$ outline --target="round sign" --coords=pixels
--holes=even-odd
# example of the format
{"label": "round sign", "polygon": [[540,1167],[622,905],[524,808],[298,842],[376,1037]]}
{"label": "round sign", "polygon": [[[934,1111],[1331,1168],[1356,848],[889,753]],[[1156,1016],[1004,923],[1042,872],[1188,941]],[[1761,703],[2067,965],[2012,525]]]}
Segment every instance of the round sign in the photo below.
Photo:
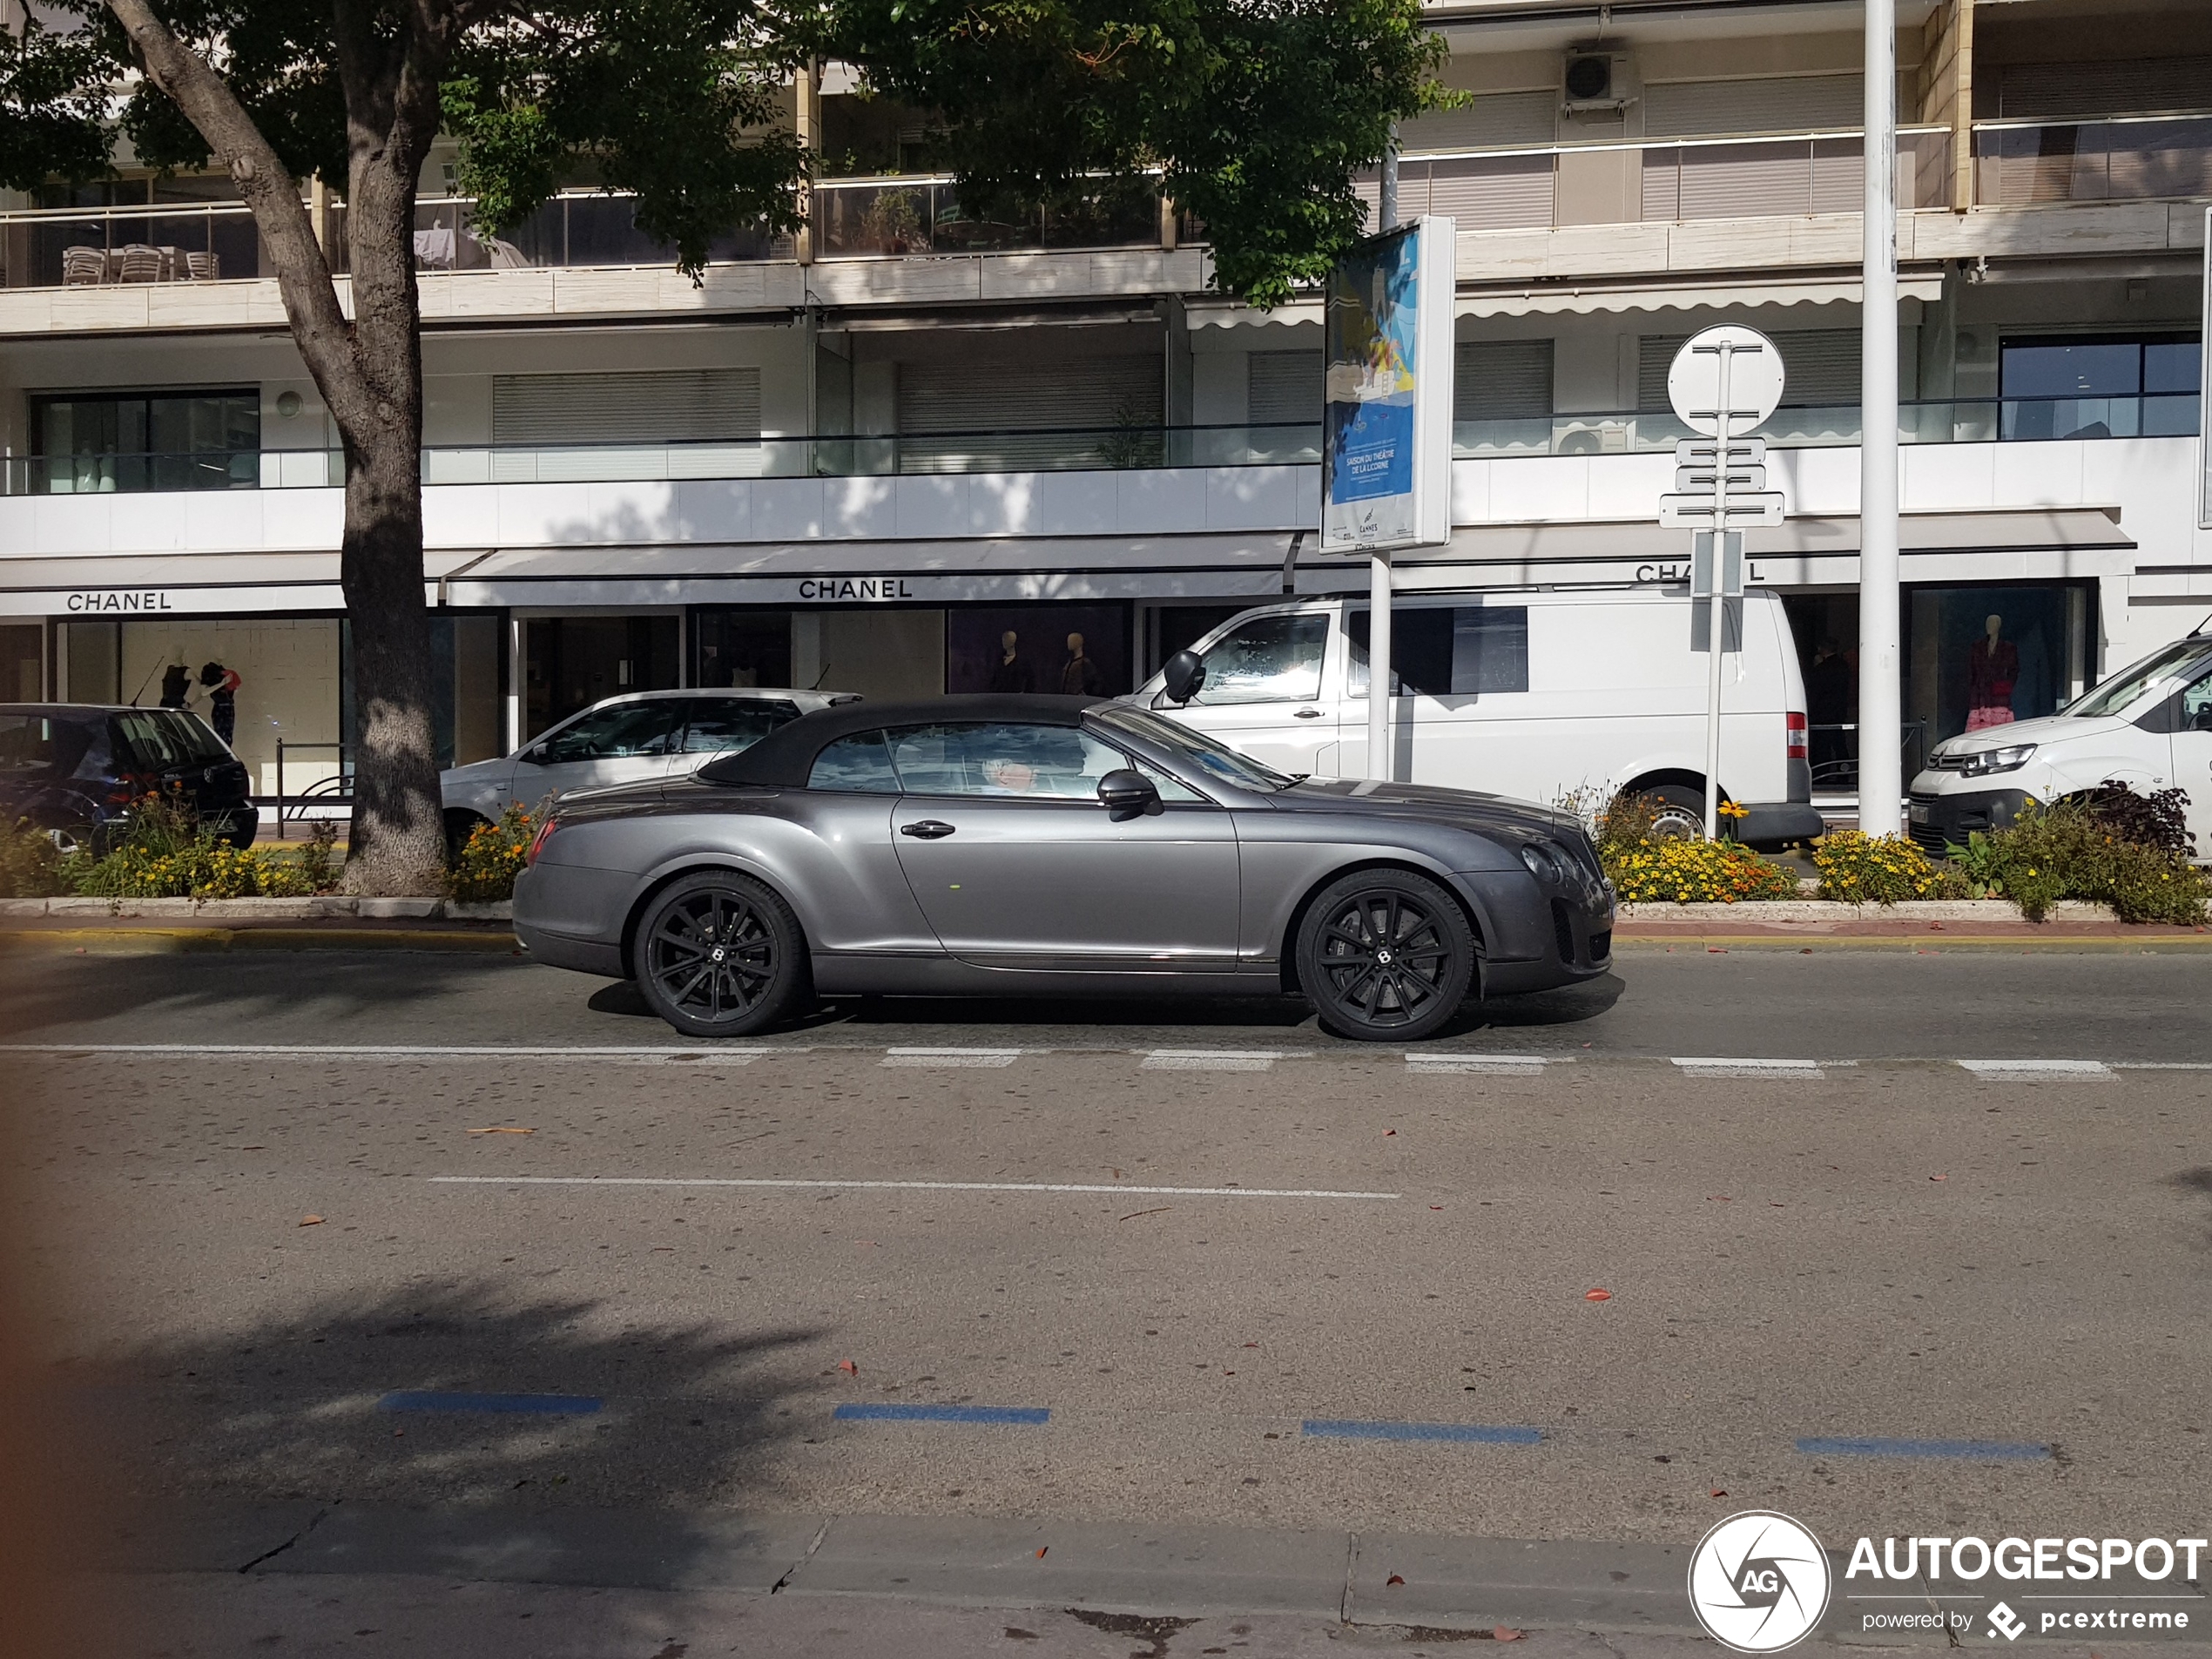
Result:
{"label": "round sign", "polygon": [[1777,1513],[1753,1511],[1733,1515],[1713,1527],[1699,1543],[1689,1566],[1688,1588],[1693,1610],[1701,1625],[1718,1643],[1741,1653],[1769,1655],[1793,1645],[1812,1633],[1827,1605],[1831,1584],[1830,1562],[1817,1539],[1800,1523]]}
{"label": "round sign", "polygon": [[[1669,369],[1668,387],[1673,410],[1693,431],[1707,436],[1737,436],[1752,431],[1772,414],[1782,398],[1785,377],[1782,356],[1771,340],[1754,329],[1737,326],[1708,327],[1683,343]],[[1723,433],[1720,412],[1723,362],[1725,366],[1730,418]]]}

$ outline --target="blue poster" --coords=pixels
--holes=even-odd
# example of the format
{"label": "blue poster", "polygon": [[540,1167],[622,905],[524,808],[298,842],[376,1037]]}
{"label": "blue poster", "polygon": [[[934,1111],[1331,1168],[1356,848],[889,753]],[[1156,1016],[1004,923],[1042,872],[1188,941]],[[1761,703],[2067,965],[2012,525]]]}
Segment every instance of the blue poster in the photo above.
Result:
{"label": "blue poster", "polygon": [[1325,317],[1325,543],[1346,542],[1365,545],[1403,540],[1412,533],[1413,509],[1420,241],[1414,226],[1370,240],[1339,263],[1329,284]]}

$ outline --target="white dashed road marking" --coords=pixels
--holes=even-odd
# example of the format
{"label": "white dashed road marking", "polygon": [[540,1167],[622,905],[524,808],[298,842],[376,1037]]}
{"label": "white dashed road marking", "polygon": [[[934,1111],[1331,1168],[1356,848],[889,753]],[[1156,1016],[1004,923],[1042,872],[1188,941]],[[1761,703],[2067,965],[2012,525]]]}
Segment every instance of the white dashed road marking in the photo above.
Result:
{"label": "white dashed road marking", "polygon": [[1541,1076],[1548,1063],[1573,1063],[1573,1057],[1490,1054],[1435,1054],[1407,1053],[1405,1057],[1409,1073],[1439,1075],[1460,1074]]}
{"label": "white dashed road marking", "polygon": [[1277,1060],[1292,1060],[1310,1057],[1298,1051],[1211,1049],[1148,1049],[1139,1069],[1146,1070],[1185,1070],[1215,1072],[1261,1072],[1270,1070]]}
{"label": "white dashed road marking", "polygon": [[2050,1080],[2114,1080],[2114,1070],[2103,1062],[2082,1060],[1960,1060],[1957,1063],[1978,1077],[1988,1081]]}
{"label": "white dashed road marking", "polygon": [[1023,1052],[1019,1049],[1001,1049],[894,1047],[887,1050],[880,1064],[887,1067],[976,1069],[995,1069],[1008,1067]]}
{"label": "white dashed road marking", "polygon": [[1196,1196],[1292,1199],[1398,1200],[1399,1193],[1360,1190],[1254,1189],[1234,1185],[1193,1187],[1097,1184],[996,1183],[917,1180],[849,1180],[709,1177],[469,1176],[434,1176],[427,1178],[433,1184],[489,1186],[528,1186],[913,1190],[921,1191]]}
{"label": "white dashed road marking", "polygon": [[1703,1078],[1726,1078],[1730,1077],[1824,1081],[1826,1076],[1823,1064],[1851,1064],[1855,1062],[1819,1062],[1810,1060],[1753,1058],[1676,1058],[1671,1062],[1687,1076]]}

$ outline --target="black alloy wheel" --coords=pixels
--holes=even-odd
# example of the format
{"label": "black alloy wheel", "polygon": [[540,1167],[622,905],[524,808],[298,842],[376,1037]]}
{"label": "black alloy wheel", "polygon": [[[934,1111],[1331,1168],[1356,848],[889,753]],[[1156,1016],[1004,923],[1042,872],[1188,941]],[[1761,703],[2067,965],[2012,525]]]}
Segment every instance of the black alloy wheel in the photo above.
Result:
{"label": "black alloy wheel", "polygon": [[1379,870],[1356,873],[1334,882],[1316,898],[1300,925],[1297,961],[1301,988],[1315,1003],[1322,1027],[1339,1037],[1367,1041],[1413,1041],[1433,1035],[1457,1013],[1474,981],[1477,948],[1472,927],[1460,907],[1434,881],[1408,872]]}
{"label": "black alloy wheel", "polygon": [[639,924],[633,948],[633,972],[645,999],[675,1029],[696,1036],[740,1036],[764,1030],[794,1012],[810,988],[811,977],[803,934],[789,906],[767,887],[748,877],[728,872],[709,872],[679,880],[657,896]]}

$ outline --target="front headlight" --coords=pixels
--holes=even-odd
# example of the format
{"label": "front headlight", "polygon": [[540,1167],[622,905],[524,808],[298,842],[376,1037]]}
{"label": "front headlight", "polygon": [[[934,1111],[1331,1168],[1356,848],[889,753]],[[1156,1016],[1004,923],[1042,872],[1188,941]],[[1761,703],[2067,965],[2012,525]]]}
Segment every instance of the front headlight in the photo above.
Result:
{"label": "front headlight", "polygon": [[1524,843],[1517,851],[1525,867],[1539,880],[1557,883],[1562,880],[1566,867],[1564,855],[1548,841]]}
{"label": "front headlight", "polygon": [[1959,768],[1962,776],[1974,777],[2015,771],[2025,765],[2037,750],[2034,744],[2020,744],[1967,755],[1963,758]]}

